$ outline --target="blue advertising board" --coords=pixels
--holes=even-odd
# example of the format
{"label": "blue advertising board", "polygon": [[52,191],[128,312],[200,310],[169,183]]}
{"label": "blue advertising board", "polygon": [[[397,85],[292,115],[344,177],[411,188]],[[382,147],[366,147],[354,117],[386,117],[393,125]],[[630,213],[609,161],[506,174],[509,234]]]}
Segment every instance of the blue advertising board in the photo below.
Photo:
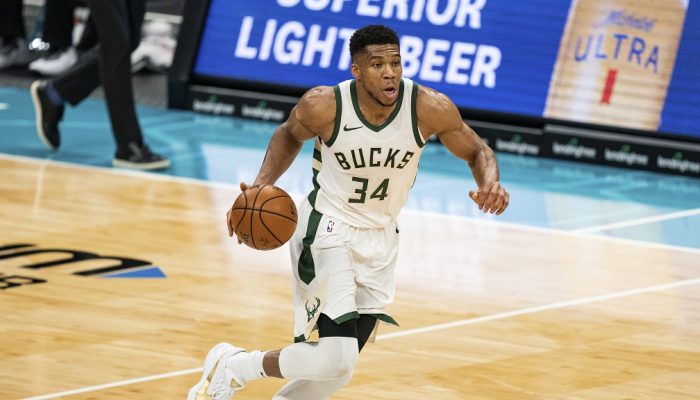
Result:
{"label": "blue advertising board", "polygon": [[[503,0],[212,0],[204,27],[193,72],[197,76],[219,78],[300,88],[334,84],[350,78],[348,40],[356,28],[372,24],[385,24],[400,35],[404,75],[446,94],[461,108],[578,121],[700,137],[700,113],[689,111],[700,107],[700,17],[697,5],[688,5],[686,0],[660,0],[643,10],[630,9],[633,0],[533,0],[527,1]],[[569,88],[573,79],[591,86],[590,100],[603,111],[587,114],[578,95],[558,96]],[[661,6],[671,9],[665,2],[677,4],[678,11],[659,18],[651,7]],[[646,84],[632,68],[637,67],[655,75]],[[627,98],[648,98],[648,104],[629,104]],[[649,121],[640,122],[635,113],[657,115]],[[682,27],[675,36],[668,33],[673,25]],[[594,13],[589,25],[577,23]],[[591,81],[589,71],[595,71],[602,76]],[[614,65],[618,58],[626,65]]]}

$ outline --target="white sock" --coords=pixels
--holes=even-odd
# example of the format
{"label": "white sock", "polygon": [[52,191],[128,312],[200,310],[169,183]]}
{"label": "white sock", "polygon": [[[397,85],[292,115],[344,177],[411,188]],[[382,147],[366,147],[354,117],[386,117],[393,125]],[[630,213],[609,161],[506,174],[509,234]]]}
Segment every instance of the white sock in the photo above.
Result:
{"label": "white sock", "polygon": [[236,372],[236,377],[242,380],[242,384],[268,376],[264,373],[263,364],[263,360],[266,352],[258,351],[253,351],[251,352],[242,352],[230,357],[226,361],[226,368]]}

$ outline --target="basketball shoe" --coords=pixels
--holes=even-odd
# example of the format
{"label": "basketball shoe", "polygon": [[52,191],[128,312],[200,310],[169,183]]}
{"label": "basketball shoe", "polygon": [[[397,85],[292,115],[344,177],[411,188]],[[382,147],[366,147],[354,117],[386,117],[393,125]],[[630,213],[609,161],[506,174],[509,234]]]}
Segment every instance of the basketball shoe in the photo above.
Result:
{"label": "basketball shoe", "polygon": [[169,160],[158,154],[152,152],[147,145],[130,142],[125,148],[118,148],[112,163],[114,167],[142,170],[156,170],[168,168],[170,164]]}
{"label": "basketball shoe", "polygon": [[63,104],[53,104],[47,91],[47,81],[34,81],[31,85],[30,90],[34,105],[36,118],[36,127],[38,136],[47,148],[54,151],[58,149],[60,145],[60,133],[58,125],[62,118],[64,113],[64,108]]}
{"label": "basketball shoe", "polygon": [[187,400],[230,400],[236,392],[244,388],[241,378],[236,376],[235,372],[226,368],[226,360],[239,353],[244,352],[244,349],[238,348],[226,343],[219,343],[210,350],[207,355],[205,361],[201,380],[189,390]]}

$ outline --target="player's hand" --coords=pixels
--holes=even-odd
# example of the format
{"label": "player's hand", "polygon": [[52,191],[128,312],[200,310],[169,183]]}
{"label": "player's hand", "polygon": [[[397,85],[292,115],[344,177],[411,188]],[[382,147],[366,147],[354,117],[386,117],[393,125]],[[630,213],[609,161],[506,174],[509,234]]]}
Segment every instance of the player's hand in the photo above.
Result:
{"label": "player's hand", "polygon": [[469,192],[469,196],[479,207],[484,213],[489,213],[499,215],[503,213],[508,206],[509,202],[509,194],[500,184],[500,182],[496,181],[485,185],[479,188],[475,191],[471,190]]}
{"label": "player's hand", "polygon": [[[232,237],[234,233],[234,227],[233,227],[230,219],[230,215],[232,211],[233,207],[233,204],[230,209],[227,211],[226,216],[226,223],[228,231],[229,237]],[[244,182],[240,182],[240,188],[242,192],[243,192],[254,186],[250,186]],[[242,244],[242,242],[239,238],[237,243]]]}
{"label": "player's hand", "polygon": [[[232,237],[234,232],[234,229],[231,223],[230,219],[230,215],[232,211],[233,205],[232,205],[230,209],[226,212],[226,223],[228,230],[229,237]],[[240,244],[240,239],[239,242]]]}

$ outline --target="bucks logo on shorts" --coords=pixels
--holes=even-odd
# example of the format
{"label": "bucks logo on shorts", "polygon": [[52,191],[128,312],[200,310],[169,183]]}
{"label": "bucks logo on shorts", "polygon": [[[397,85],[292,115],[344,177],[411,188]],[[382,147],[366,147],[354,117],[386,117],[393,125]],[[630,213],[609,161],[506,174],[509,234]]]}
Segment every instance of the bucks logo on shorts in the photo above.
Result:
{"label": "bucks logo on shorts", "polygon": [[320,306],[321,301],[318,297],[314,297],[315,303],[312,305],[310,305],[308,299],[305,304],[305,308],[307,313],[307,322],[311,321],[314,317],[318,310]]}

